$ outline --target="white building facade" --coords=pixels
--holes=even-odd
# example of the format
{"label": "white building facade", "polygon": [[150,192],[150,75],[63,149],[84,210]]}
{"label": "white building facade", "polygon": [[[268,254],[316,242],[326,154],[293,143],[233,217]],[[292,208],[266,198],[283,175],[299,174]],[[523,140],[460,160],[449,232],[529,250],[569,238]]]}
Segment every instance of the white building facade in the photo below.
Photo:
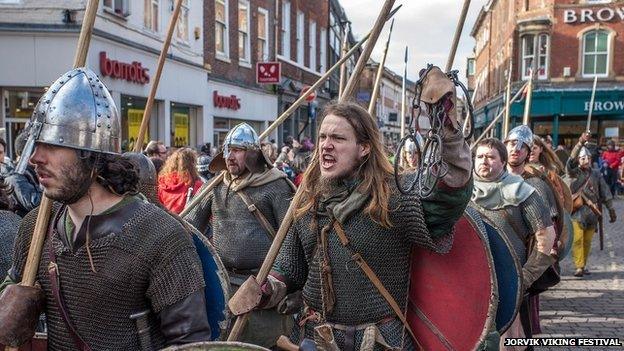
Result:
{"label": "white building facade", "polygon": [[[37,101],[51,83],[72,66],[86,1],[0,0],[0,128],[4,128],[4,136],[9,145],[9,155],[14,155],[13,141],[30,117]],[[111,92],[122,117],[122,148],[129,151],[135,142],[151,86],[156,73],[158,57],[165,39],[167,27],[173,11],[174,0],[100,0],[86,64],[97,73]],[[185,0],[163,70],[153,107],[147,139],[162,140],[168,147],[193,146],[213,141],[213,113],[212,91],[209,87],[208,72],[204,67],[203,46],[203,2]]]}

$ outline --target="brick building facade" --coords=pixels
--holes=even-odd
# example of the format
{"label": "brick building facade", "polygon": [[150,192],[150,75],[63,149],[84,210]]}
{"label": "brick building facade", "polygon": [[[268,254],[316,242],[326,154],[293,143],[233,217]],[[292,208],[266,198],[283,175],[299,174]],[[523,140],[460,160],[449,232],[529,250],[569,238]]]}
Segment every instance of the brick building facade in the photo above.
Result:
{"label": "brick building facade", "polygon": [[[503,98],[509,72],[514,92],[529,78],[533,67],[534,77],[534,88],[531,115],[531,126],[538,135],[552,135],[555,143],[571,145],[585,128],[594,77],[598,77],[591,129],[601,144],[608,138],[621,138],[624,134],[624,40],[624,2],[603,0],[492,0],[481,10],[471,33],[475,39],[474,72],[468,72],[474,90],[478,129],[484,128],[504,105]],[[524,100],[513,104],[511,109],[512,125],[521,123],[524,107]]]}

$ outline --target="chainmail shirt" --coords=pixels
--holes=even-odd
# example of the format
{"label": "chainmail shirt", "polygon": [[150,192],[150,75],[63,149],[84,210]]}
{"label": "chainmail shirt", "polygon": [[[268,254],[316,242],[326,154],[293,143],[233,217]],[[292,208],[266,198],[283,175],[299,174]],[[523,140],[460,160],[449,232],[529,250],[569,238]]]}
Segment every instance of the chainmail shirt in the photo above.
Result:
{"label": "chainmail shirt", "polygon": [[21,219],[18,215],[10,211],[0,210],[0,277],[4,277],[7,273],[11,265],[12,260],[13,244],[18,231]]}
{"label": "chainmail shirt", "polygon": [[549,211],[551,218],[555,218],[558,216],[556,200],[552,190],[548,184],[537,176],[527,176],[523,175],[526,182],[536,189],[538,196],[543,200],[550,211]]}
{"label": "chainmail shirt", "polygon": [[[249,210],[239,195],[222,182],[214,188],[184,219],[197,228],[200,232],[205,233],[208,226],[212,224],[213,229],[212,240],[218,253],[227,269],[246,270],[256,269],[260,267],[273,241],[254,215]],[[284,218],[293,195],[292,189],[286,180],[282,178],[259,186],[247,186],[243,190],[276,231]]]}
{"label": "chainmail shirt", "polygon": [[508,206],[502,209],[496,210],[485,209],[474,202],[470,204],[497,226],[502,229],[504,233],[513,233],[516,235],[507,237],[516,250],[517,250],[523,265],[526,261],[526,243],[529,237],[538,231],[553,225],[550,213],[537,191],[532,193],[529,197],[518,206]]}
{"label": "chainmail shirt", "polygon": [[[360,209],[341,223],[353,249],[361,255],[400,305],[404,304],[407,297],[411,246],[416,244],[438,252],[448,252],[452,245],[453,234],[451,229],[442,235],[433,237],[424,217],[423,203],[414,195],[406,195],[399,193],[393,181],[389,184],[392,192],[389,205],[392,227],[386,228],[376,223]],[[335,300],[333,312],[325,316],[327,321],[341,324],[352,325],[367,323],[376,323],[387,317],[395,317],[394,312],[377,289],[351,258],[351,254],[340,242],[335,230],[331,229],[328,236],[328,255],[330,260]],[[319,271],[321,255],[317,246],[317,237],[321,229],[330,223],[330,217],[318,214],[308,213],[294,222],[286,238],[273,268],[273,272],[282,276],[290,290],[303,290],[303,297],[306,305],[316,311],[323,311],[322,285]],[[384,335],[389,343],[400,345],[400,339],[388,340],[392,336]],[[465,207],[465,202],[455,208],[461,213]],[[318,223],[314,225],[313,220],[316,215]]]}
{"label": "chainmail shirt", "polygon": [[[58,265],[60,289],[66,303],[67,310],[73,323],[84,340],[94,350],[139,350],[140,346],[135,323],[129,319],[130,315],[147,309],[151,310],[148,321],[153,346],[159,349],[165,346],[165,339],[160,329],[158,313],[203,288],[204,284],[202,268],[194,246],[189,235],[179,222],[152,204],[136,199],[141,203],[135,206],[120,230],[92,240],[90,246],[96,273],[92,272],[85,245],[79,246],[73,251],[65,245],[52,221],[52,243]],[[46,297],[46,313],[48,328],[48,350],[75,350],[75,345],[61,316],[51,289],[47,268],[50,261],[48,246],[50,237],[45,240],[37,277]],[[14,264],[9,276],[16,282],[20,282],[37,216],[37,210],[33,210],[23,220],[16,242],[14,254]],[[51,218],[55,218],[60,206],[56,203]]]}

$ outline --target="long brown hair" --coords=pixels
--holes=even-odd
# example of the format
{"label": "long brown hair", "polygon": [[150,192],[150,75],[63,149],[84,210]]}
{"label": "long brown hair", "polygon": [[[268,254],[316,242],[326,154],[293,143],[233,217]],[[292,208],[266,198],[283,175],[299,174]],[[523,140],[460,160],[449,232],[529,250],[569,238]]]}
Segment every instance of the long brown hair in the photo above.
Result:
{"label": "long brown hair", "polygon": [[195,151],[189,148],[181,148],[172,153],[167,159],[158,177],[163,177],[175,172],[179,175],[181,181],[185,183],[186,185],[191,186],[200,178],[196,167],[197,157]]}
{"label": "long brown hair", "polygon": [[564,166],[558,157],[552,149],[547,145],[546,145],[541,137],[535,135],[533,140],[535,145],[538,145],[542,150],[538,158],[539,159],[539,163],[548,169],[553,170],[560,175],[564,170]]}
{"label": "long brown hair", "polygon": [[[363,194],[370,194],[371,199],[364,211],[375,222],[385,227],[391,227],[388,207],[391,191],[387,181],[393,170],[392,166],[386,158],[381,140],[381,136],[375,120],[364,108],[353,102],[338,102],[334,101],[325,106],[322,114],[323,118],[327,116],[332,115],[346,119],[353,128],[358,144],[370,145],[370,151],[358,169],[356,175],[360,182],[356,190]],[[302,182],[302,198],[301,203],[295,213],[296,219],[300,218],[315,207],[320,197],[320,187],[318,186],[321,175],[319,162],[320,142],[317,140],[310,164],[304,174]]]}

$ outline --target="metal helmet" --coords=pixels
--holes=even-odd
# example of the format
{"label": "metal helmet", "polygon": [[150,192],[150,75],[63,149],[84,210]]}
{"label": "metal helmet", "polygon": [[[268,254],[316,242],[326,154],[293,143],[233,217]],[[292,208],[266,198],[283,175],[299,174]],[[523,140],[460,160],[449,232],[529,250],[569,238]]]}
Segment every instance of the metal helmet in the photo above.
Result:
{"label": "metal helmet", "polygon": [[245,123],[240,123],[233,128],[226,136],[224,140],[223,150],[223,154],[226,159],[229,154],[231,147],[235,147],[240,148],[247,150],[255,150],[260,149],[260,144],[258,136],[256,132],[249,124]]}
{"label": "metal helmet", "polygon": [[529,127],[525,125],[521,125],[514,128],[510,131],[504,141],[504,143],[515,140],[517,141],[516,150],[520,150],[523,144],[528,146],[529,150],[530,150],[533,144],[533,133]]}
{"label": "metal helmet", "polygon": [[120,117],[114,102],[108,90],[92,70],[83,67],[74,69],[64,74],[54,82],[40,99],[36,106],[28,126],[29,138],[22,154],[22,161],[24,169],[36,142],[90,151],[113,154],[119,154],[121,150],[120,136],[121,132]]}
{"label": "metal helmet", "polygon": [[592,157],[591,153],[587,147],[583,146],[580,151],[579,154],[579,159],[580,157],[584,157],[586,156],[591,158]]}
{"label": "metal helmet", "polygon": [[247,151],[247,156],[245,162],[248,169],[253,173],[261,171],[265,166],[272,167],[271,163],[262,151],[260,141],[257,133],[248,123],[240,123],[233,128],[226,136],[224,140],[222,152],[216,155],[209,165],[209,171],[214,174],[222,170],[226,169],[226,164],[225,160],[229,156],[231,148],[240,148]]}

